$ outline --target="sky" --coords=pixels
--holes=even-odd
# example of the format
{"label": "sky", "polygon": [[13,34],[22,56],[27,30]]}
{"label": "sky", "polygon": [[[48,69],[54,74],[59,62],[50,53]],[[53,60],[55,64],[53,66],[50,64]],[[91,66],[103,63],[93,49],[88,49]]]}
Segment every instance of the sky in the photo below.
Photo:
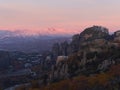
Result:
{"label": "sky", "polygon": [[89,27],[95,25],[105,26],[105,27],[109,28],[110,32],[112,32],[120,29],[120,0],[0,0],[0,30],[20,31],[25,31],[23,32],[30,34],[43,33],[48,33],[63,34],[61,33],[67,34],[71,34],[80,32],[86,28],[87,27]]}

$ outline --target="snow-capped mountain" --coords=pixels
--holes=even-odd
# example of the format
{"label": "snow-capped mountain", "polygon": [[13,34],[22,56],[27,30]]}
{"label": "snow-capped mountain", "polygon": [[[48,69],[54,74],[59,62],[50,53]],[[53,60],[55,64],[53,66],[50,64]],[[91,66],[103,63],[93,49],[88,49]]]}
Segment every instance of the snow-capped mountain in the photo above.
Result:
{"label": "snow-capped mountain", "polygon": [[64,34],[60,35],[59,33],[59,35],[51,32],[52,33],[45,33],[47,34],[39,33],[33,35],[31,34],[26,34],[26,33],[19,30],[14,31],[4,30],[0,30],[0,50],[15,51],[31,52],[40,52],[48,50],[50,50],[51,47],[53,43],[57,42],[61,42],[66,40],[70,40],[71,35],[70,37],[70,35],[66,35],[66,37]]}

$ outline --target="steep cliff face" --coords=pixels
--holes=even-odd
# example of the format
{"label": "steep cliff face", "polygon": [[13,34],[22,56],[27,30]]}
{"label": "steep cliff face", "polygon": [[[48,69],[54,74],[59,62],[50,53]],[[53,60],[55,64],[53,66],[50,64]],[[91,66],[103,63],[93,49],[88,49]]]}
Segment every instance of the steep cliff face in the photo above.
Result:
{"label": "steep cliff face", "polygon": [[62,43],[61,43],[60,47],[61,45],[60,49],[61,51],[60,50],[61,54],[62,55],[67,56],[68,54],[68,47],[69,45],[67,41],[65,41]]}
{"label": "steep cliff face", "polygon": [[53,57],[56,59],[58,55],[59,57],[60,54],[60,47],[59,43],[55,43],[52,48]]}
{"label": "steep cliff face", "polygon": [[[120,32],[118,31],[114,33],[114,39],[111,38],[112,36],[110,36],[107,28],[99,26],[95,26],[88,28],[84,30],[84,31],[79,34],[74,35],[70,44],[67,43],[67,44],[64,43],[59,46],[62,47],[61,51],[64,51],[64,53],[59,54],[64,56],[68,55],[68,59],[64,62],[65,61],[60,62],[56,67],[56,69],[52,69],[52,73],[56,73],[57,78],[64,79],[66,76],[67,78],[72,77],[78,75],[84,74],[88,75],[107,70],[110,66],[119,62],[120,50],[119,52],[120,46],[119,48],[120,44],[118,41],[120,40],[119,38],[120,36]],[[109,38],[109,40],[107,39],[105,38]],[[117,38],[117,42],[115,42],[116,40]],[[62,73],[62,74],[60,73],[61,71]],[[67,53],[65,53],[66,52],[67,50]]]}
{"label": "steep cliff face", "polygon": [[[98,52],[103,50],[104,49],[105,51],[107,46],[108,48],[108,43],[110,47],[111,42],[110,44],[108,41],[107,39],[109,39],[107,38],[111,39],[107,28],[99,26],[92,26],[94,27],[87,28],[82,32],[79,34],[77,34],[72,37],[72,41],[68,44],[68,42],[66,41],[62,43],[55,43],[53,46],[52,51],[54,56],[64,55],[66,56],[71,54],[76,53],[82,50],[84,51],[85,50],[92,52],[97,51],[98,51]],[[114,36],[119,37],[118,36],[119,36],[117,33],[119,32],[116,32]],[[116,35],[117,34],[117,36]]]}
{"label": "steep cliff face", "polygon": [[70,44],[71,51],[68,53],[73,53],[78,51],[79,50],[80,40],[80,35],[78,34],[74,35],[72,38],[72,42]]}

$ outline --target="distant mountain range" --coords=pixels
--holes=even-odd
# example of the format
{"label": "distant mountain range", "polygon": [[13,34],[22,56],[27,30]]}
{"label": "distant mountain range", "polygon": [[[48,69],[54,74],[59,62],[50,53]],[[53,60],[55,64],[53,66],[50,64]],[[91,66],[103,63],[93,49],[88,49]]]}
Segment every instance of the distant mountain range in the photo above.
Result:
{"label": "distant mountain range", "polygon": [[4,30],[0,30],[0,50],[12,51],[16,51],[29,52],[42,52],[48,50],[50,50],[51,46],[54,44],[52,43],[58,42],[62,42],[66,40],[69,41],[71,36],[69,35],[67,36],[63,35],[59,35],[53,34],[55,35],[49,34],[45,34],[47,35],[42,34],[41,36],[41,34],[35,35],[27,35],[20,31],[19,30],[15,31]]}

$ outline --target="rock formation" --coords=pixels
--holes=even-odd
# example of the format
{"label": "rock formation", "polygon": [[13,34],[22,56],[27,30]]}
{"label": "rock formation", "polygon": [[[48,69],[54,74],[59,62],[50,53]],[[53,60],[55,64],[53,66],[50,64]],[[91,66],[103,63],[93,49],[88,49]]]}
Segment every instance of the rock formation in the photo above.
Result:
{"label": "rock formation", "polygon": [[[120,74],[119,70],[120,64],[120,31],[115,32],[113,35],[110,35],[107,28],[99,26],[94,26],[92,27],[86,28],[84,31],[79,34],[77,34],[72,37],[72,41],[69,43],[65,41],[66,42],[60,43],[55,43],[53,46],[51,53],[52,53],[52,57],[46,57],[46,63],[52,61],[53,59],[55,63],[50,66],[52,66],[50,71],[47,69],[49,72],[47,76],[46,74],[43,81],[49,83],[48,88],[45,87],[45,90],[48,89],[52,90],[50,87],[53,86],[53,89],[57,86],[57,88],[54,90],[58,90],[58,88],[59,86],[59,90],[65,89],[63,90],[69,90],[65,87],[72,87],[70,88],[68,89],[72,90],[71,88],[75,88],[74,90],[109,90],[112,88],[108,89],[112,84],[113,86],[111,87],[118,87],[113,89],[119,90],[120,78]],[[103,87],[100,86],[104,83]],[[60,80],[64,80],[60,82],[58,82]],[[54,82],[56,82],[58,83],[52,84]],[[109,82],[107,86],[106,82]],[[68,84],[69,82],[73,84]],[[82,84],[83,86],[85,88],[82,88]],[[77,78],[77,77],[81,77],[82,78]],[[87,86],[90,84],[90,87]],[[48,65],[47,63],[46,67]],[[85,83],[86,85],[86,86],[84,85]],[[111,77],[112,75],[112,79]],[[114,80],[113,78],[114,76]],[[77,85],[77,89],[76,87]]]}
{"label": "rock formation", "polygon": [[[109,35],[108,29],[104,27],[98,26],[94,26],[89,28],[88,28],[84,30],[84,31],[79,34],[74,35],[70,44],[66,43],[68,42],[64,42],[60,45],[56,44],[55,45],[53,50],[56,55],[56,56],[63,55],[67,56],[68,54],[68,59],[67,61],[63,60],[62,63],[57,64],[52,71],[52,77],[57,77],[57,79],[64,79],[65,75],[67,78],[70,77],[75,76],[81,74],[87,74],[87,75],[102,71],[104,71],[108,69],[108,67],[114,64],[119,61],[118,57],[120,56],[120,50],[119,52],[120,46],[120,31],[115,32],[113,36],[111,35]],[[61,53],[59,52],[60,50],[61,52]],[[112,37],[114,38],[111,38]]]}

